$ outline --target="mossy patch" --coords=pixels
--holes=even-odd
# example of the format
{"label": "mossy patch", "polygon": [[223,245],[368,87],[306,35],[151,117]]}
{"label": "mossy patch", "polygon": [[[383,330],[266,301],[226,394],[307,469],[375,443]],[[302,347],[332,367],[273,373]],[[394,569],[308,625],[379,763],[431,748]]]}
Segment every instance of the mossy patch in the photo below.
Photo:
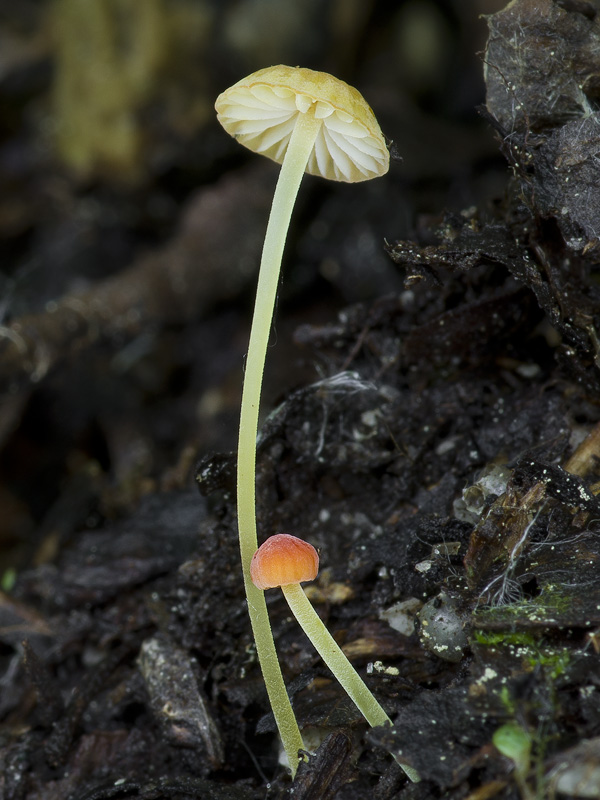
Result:
{"label": "mossy patch", "polygon": [[551,583],[544,585],[538,597],[525,599],[517,602],[498,606],[489,606],[476,610],[475,619],[478,628],[493,630],[510,627],[513,632],[518,628],[550,628],[562,625],[563,617],[571,611],[573,604],[573,596],[563,587]]}

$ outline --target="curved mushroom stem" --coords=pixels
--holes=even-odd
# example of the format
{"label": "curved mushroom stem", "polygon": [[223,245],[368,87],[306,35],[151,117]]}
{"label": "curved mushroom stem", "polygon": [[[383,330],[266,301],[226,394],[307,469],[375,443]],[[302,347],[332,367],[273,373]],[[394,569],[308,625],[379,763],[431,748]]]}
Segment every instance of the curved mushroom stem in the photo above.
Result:
{"label": "curved mushroom stem", "polygon": [[[293,614],[319,654],[368,722],[373,727],[392,723],[389,717],[358,674],[323,623],[306,596],[299,583],[281,586],[282,590]],[[416,770],[395,758],[411,781],[418,782],[420,778]]]}
{"label": "curved mushroom stem", "polygon": [[255,488],[256,447],[260,398],[265,359],[279,279],[282,256],[293,207],[309,157],[323,121],[315,117],[313,109],[309,108],[308,112],[299,114],[287,148],[274,195],[263,248],[243,386],[238,447],[237,504],[239,538],[244,581],[249,613],[258,655],[270,702],[293,775],[296,771],[299,751],[304,746],[283,680],[274,644],[263,592],[255,587],[250,576],[251,559],[258,546],[256,529]]}

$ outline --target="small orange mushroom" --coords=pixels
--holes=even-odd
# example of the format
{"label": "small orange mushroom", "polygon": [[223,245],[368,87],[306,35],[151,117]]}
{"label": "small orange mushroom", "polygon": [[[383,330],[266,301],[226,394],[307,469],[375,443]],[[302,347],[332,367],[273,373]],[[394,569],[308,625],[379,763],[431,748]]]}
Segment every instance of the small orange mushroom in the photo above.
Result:
{"label": "small orange mushroom", "polygon": [[289,534],[276,534],[267,539],[255,553],[252,559],[250,570],[253,583],[261,590],[312,580],[317,576],[319,567],[319,557],[315,548],[309,543]]}
{"label": "small orange mushroom", "polygon": [[[251,578],[256,587],[261,590],[280,587],[293,614],[319,654],[371,726],[391,725],[391,721],[385,711],[373,695],[329,632],[309,601],[300,584],[305,581],[313,580],[318,573],[319,559],[317,552],[312,545],[294,536],[286,534],[276,534],[267,539],[253,555],[250,567]],[[399,756],[394,755],[397,762],[412,782],[420,781],[419,775],[414,768],[402,762]]]}

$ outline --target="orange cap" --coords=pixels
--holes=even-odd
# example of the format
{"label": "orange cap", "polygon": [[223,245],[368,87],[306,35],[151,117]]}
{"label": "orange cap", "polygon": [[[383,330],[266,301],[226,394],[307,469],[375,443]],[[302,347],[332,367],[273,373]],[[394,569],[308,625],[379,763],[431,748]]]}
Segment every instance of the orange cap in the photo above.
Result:
{"label": "orange cap", "polygon": [[318,573],[319,559],[316,549],[310,544],[294,536],[286,534],[276,534],[267,539],[253,555],[250,568],[252,581],[260,589],[264,589],[313,580]]}

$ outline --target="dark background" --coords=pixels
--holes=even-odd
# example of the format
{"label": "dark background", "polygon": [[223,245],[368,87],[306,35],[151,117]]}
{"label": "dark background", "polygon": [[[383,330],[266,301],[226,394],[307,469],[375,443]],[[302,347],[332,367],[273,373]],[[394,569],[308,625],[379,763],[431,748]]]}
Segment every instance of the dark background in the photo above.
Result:
{"label": "dark background", "polygon": [[[517,0],[501,15],[502,1],[221,0],[0,0],[0,796],[12,800],[188,797],[317,800],[544,797],[553,788],[565,792],[597,766],[600,729],[598,650],[600,306],[598,271],[598,4],[579,0]],[[314,755],[293,784],[278,760],[278,741],[251,639],[239,565],[234,499],[235,455],[241,384],[261,244],[278,167],[241,148],[216,122],[213,104],[219,92],[253,70],[278,62],[328,71],[357,87],[373,108],[390,145],[392,164],[386,177],[352,186],[305,178],[293,217],[266,371],[257,476],[259,538],[281,530],[304,537],[320,548],[322,573],[308,591],[318,611],[396,724],[370,732],[290,617],[278,591],[267,595],[277,648],[296,713]],[[507,724],[521,736],[520,762],[501,753],[493,736]],[[425,779],[410,786],[390,754],[399,752]]]}

